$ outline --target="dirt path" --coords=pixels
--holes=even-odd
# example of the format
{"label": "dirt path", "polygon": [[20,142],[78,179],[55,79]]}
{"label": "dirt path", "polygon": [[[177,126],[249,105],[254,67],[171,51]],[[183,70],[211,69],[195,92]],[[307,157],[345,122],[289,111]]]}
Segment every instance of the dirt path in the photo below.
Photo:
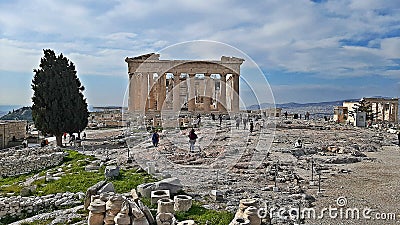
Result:
{"label": "dirt path", "polygon": [[[347,203],[343,208],[342,220],[340,217],[340,210],[336,219],[331,219],[328,213],[324,213],[324,219],[308,220],[306,224],[400,224],[400,148],[396,146],[385,146],[382,151],[366,154],[377,159],[374,161],[365,161],[347,166],[352,172],[348,174],[339,175],[335,177],[329,177],[323,183],[323,196],[317,197],[315,210],[319,214],[324,207],[330,207],[340,208],[336,202],[339,197],[346,197]],[[346,219],[346,210],[350,208],[356,208],[360,211],[359,215],[361,219]],[[365,219],[362,211],[371,208],[371,212],[365,214],[372,219]],[[391,217],[390,219],[383,220],[376,217]]]}

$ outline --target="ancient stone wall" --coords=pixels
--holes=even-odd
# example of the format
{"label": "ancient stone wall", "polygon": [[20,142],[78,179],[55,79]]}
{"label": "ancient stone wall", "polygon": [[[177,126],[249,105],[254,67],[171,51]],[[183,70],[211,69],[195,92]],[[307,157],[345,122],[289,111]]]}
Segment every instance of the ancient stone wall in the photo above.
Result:
{"label": "ancient stone wall", "polygon": [[25,121],[1,121],[0,124],[0,149],[12,146],[15,146],[16,141],[17,142],[21,143],[26,136],[26,128],[27,122]]}
{"label": "ancient stone wall", "polygon": [[0,197],[0,219],[8,216],[11,217],[20,217],[25,215],[32,214],[36,213],[40,211],[69,206],[73,206],[81,204],[80,199],[83,199],[84,193],[68,193],[62,193],[52,194],[40,197],[36,196],[28,197],[15,196],[9,197]]}
{"label": "ancient stone wall", "polygon": [[31,172],[36,171],[43,170],[43,169],[61,164],[65,155],[65,154],[60,148],[50,147],[45,148],[26,148],[21,150],[9,149],[0,151],[0,177],[8,177],[31,173]]}

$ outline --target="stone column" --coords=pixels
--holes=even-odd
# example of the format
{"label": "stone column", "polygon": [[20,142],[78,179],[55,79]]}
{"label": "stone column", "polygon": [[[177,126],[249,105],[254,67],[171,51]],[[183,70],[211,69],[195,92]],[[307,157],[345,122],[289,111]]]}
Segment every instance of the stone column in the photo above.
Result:
{"label": "stone column", "polygon": [[131,112],[135,111],[135,96],[134,83],[135,79],[134,74],[129,74],[129,88],[128,105],[128,110]]}
{"label": "stone column", "polygon": [[205,90],[204,107],[204,112],[208,113],[210,112],[210,108],[212,96],[212,80],[210,76],[212,74],[207,73],[205,75],[204,73],[205,79]]}
{"label": "stone column", "polygon": [[176,72],[174,75],[174,79],[173,96],[173,110],[175,113],[179,112],[181,107],[180,98],[180,89],[179,85],[180,81],[180,73]]}
{"label": "stone column", "polygon": [[191,112],[195,112],[195,84],[194,80],[195,78],[195,74],[188,74],[189,84],[189,90],[188,107],[188,111]]}
{"label": "stone column", "polygon": [[152,72],[150,73],[149,74],[149,100],[148,100],[149,102],[148,106],[149,110],[154,111],[152,110],[157,110],[154,108],[155,104],[155,88],[153,74]]}
{"label": "stone column", "polygon": [[226,73],[221,73],[220,76],[220,97],[217,108],[218,108],[218,111],[225,111],[226,107]]}
{"label": "stone column", "polygon": [[148,92],[148,77],[147,73],[142,73],[140,76],[140,86],[141,96],[140,103],[141,101],[140,110],[141,112],[145,112],[146,111],[146,107]]}
{"label": "stone column", "polygon": [[158,78],[158,82],[159,88],[157,104],[157,110],[161,111],[162,109],[162,107],[166,97],[166,74],[160,74]]}
{"label": "stone column", "polygon": [[238,113],[239,111],[239,74],[234,73],[233,76],[233,85],[232,102],[232,112],[234,112]]}
{"label": "stone column", "polygon": [[139,81],[139,74],[135,73],[134,73],[133,77],[134,81],[134,101],[135,107],[134,105],[135,111],[139,111],[140,109],[140,88],[141,90]]}

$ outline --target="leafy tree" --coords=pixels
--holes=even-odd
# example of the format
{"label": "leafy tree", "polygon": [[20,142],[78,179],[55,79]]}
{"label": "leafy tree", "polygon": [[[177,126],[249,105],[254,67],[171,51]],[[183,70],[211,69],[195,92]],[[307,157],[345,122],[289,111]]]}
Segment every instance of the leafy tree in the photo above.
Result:
{"label": "leafy tree", "polygon": [[354,111],[350,112],[350,116],[354,117],[354,112],[366,112],[366,120],[370,120],[373,121],[373,119],[377,116],[373,113],[372,109],[372,105],[371,102],[368,101],[363,98],[363,99],[360,100],[353,108]]}
{"label": "leafy tree", "polygon": [[35,74],[32,83],[32,88],[34,92],[32,99],[33,103],[32,110],[32,116],[36,127],[41,131],[56,136],[58,146],[62,146],[62,136],[64,132],[69,133],[79,133],[85,129],[88,123],[89,112],[88,112],[86,100],[83,95],[84,88],[79,79],[74,64],[61,54],[57,57],[53,50],[45,49],[43,58],[42,58],[38,69],[32,70]]}

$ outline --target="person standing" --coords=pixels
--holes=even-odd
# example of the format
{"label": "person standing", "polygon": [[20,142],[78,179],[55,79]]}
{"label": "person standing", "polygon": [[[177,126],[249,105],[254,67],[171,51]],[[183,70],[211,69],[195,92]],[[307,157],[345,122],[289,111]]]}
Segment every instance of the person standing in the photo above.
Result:
{"label": "person standing", "polygon": [[189,140],[190,148],[190,152],[194,151],[194,146],[197,138],[198,138],[196,134],[194,129],[192,129],[189,133]]}
{"label": "person standing", "polygon": [[155,130],[152,136],[152,142],[154,147],[157,147],[159,142],[159,133],[158,135],[157,130]]}
{"label": "person standing", "polygon": [[250,120],[250,133],[252,133],[254,129],[254,125],[252,120]]}
{"label": "person standing", "polygon": [[219,118],[220,128],[222,125],[222,115],[220,113]]}

